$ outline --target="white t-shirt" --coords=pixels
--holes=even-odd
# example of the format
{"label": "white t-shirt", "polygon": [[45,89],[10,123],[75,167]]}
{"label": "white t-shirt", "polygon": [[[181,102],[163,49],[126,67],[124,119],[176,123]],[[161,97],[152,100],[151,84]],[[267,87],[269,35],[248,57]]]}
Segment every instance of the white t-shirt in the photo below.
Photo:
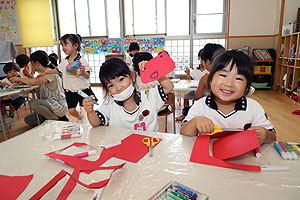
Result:
{"label": "white t-shirt", "polygon": [[207,74],[208,73],[210,73],[205,69],[202,71],[198,69],[196,69],[192,71],[191,74],[190,74],[194,81],[195,80],[200,80],[202,77],[203,76]]}
{"label": "white t-shirt", "polygon": [[128,65],[130,70],[133,71],[134,71],[133,65],[132,61],[133,57],[127,56],[126,57],[125,61],[127,65]]}
{"label": "white t-shirt", "polygon": [[[158,131],[158,116],[157,114],[159,110],[164,104],[167,99],[168,95],[164,95],[163,88],[159,85],[149,90],[136,91],[135,100],[140,100],[138,107],[132,112],[127,111],[124,107],[113,100],[113,97],[109,97],[108,103],[103,103],[101,107],[96,111],[102,123],[101,125],[106,125],[108,122],[110,127],[126,128],[131,129],[137,130]],[[148,111],[146,110],[150,111],[148,115],[144,114]]]}
{"label": "white t-shirt", "polygon": [[[64,89],[71,90],[69,91],[75,92],[88,88],[89,88],[90,84],[89,83],[89,79],[87,79],[83,76],[82,75],[78,76],[74,75],[70,75],[66,73],[66,66],[69,64],[68,57],[67,57],[63,59],[62,60],[58,67],[59,71],[62,73],[63,85]],[[80,60],[82,64],[85,68],[85,72],[90,71],[88,72],[92,72],[92,70],[88,63],[87,63],[86,59],[82,57],[78,54],[79,55],[75,58],[75,62],[76,60]]]}
{"label": "white t-shirt", "polygon": [[208,118],[213,121],[213,123],[219,126],[226,128],[243,128],[245,124],[251,123],[253,127],[254,126],[260,126],[270,130],[274,129],[273,124],[269,120],[264,110],[260,104],[254,100],[250,98],[242,97],[236,102],[235,109],[234,111],[226,115],[221,112],[217,107],[217,105],[212,97],[209,95],[198,100],[194,104],[190,109],[187,116],[182,123],[184,123],[192,119],[197,116],[204,116]]}

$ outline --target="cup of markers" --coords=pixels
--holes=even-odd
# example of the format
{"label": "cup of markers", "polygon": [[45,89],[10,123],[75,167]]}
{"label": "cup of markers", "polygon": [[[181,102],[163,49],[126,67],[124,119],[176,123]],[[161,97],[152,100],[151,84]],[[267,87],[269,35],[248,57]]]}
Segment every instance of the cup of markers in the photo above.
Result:
{"label": "cup of markers", "polygon": [[298,158],[297,152],[299,155],[300,153],[300,143],[296,142],[286,142],[278,141],[280,142],[275,142],[273,143],[275,148],[283,159],[286,160],[297,160]]}

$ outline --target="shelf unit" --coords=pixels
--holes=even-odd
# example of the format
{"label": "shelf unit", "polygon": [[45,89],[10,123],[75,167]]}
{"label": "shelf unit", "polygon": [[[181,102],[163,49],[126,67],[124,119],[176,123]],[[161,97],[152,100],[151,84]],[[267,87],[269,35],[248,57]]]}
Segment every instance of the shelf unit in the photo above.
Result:
{"label": "shelf unit", "polygon": [[[254,63],[255,69],[254,73],[253,82],[252,86],[256,88],[257,89],[271,89],[273,86],[273,77],[274,65],[274,61],[273,59],[277,56],[273,55],[275,54],[275,50],[273,49],[263,49],[268,51],[272,58],[271,60],[257,60],[255,55],[253,53],[252,58],[253,58],[252,62]],[[263,82],[267,84],[256,84],[255,86],[255,82]],[[255,49],[253,49],[253,51],[254,52]]]}
{"label": "shelf unit", "polygon": [[[280,50],[279,54],[277,58],[278,61],[276,66],[274,87],[275,87],[290,98],[294,96],[299,98],[294,98],[299,104],[300,94],[300,58],[299,54],[300,42],[300,32],[299,32],[279,37],[280,43]],[[293,45],[295,45],[295,57],[291,57],[291,53]]]}

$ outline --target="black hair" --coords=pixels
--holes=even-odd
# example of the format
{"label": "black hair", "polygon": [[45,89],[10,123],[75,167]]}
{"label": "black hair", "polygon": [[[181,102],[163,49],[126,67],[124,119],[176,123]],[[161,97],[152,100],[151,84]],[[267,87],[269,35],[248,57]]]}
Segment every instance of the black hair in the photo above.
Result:
{"label": "black hair", "polygon": [[36,51],[30,55],[30,59],[33,63],[38,62],[44,67],[47,67],[53,69],[56,67],[50,62],[49,63],[49,58],[46,52],[41,50],[37,50],[39,51]]}
{"label": "black hair", "polygon": [[20,68],[19,67],[16,63],[10,62],[8,63],[6,63],[3,68],[4,73],[6,73],[6,75],[9,71],[14,70],[20,72]]}
{"label": "black hair", "polygon": [[210,84],[215,73],[218,71],[223,69],[231,62],[230,70],[232,70],[235,65],[237,68],[237,73],[244,76],[247,80],[247,83],[244,95],[247,95],[250,89],[251,83],[253,78],[254,68],[253,64],[248,56],[241,51],[237,50],[229,50],[231,51],[226,51],[218,56],[216,58],[212,63],[212,66],[211,71],[207,79],[208,90],[211,91],[211,86]]}
{"label": "black hair", "polygon": [[60,38],[60,41],[64,43],[67,43],[67,39],[68,40],[73,44],[71,45],[76,45],[76,44],[78,45],[77,50],[79,53],[82,49],[81,44],[82,43],[82,39],[80,35],[78,34],[66,34]]}
{"label": "black hair", "polygon": [[111,58],[109,59],[103,63],[100,69],[99,76],[99,78],[104,88],[108,91],[107,84],[109,81],[120,76],[130,76],[131,78],[131,72],[128,66],[122,59],[116,58]]}
{"label": "black hair", "polygon": [[148,61],[152,59],[153,57],[151,53],[147,52],[137,52],[134,56],[132,62],[133,62],[132,66],[133,64],[134,69],[138,74],[140,77],[140,72],[138,64],[142,61]]}
{"label": "black hair", "polygon": [[129,52],[136,50],[139,51],[140,49],[140,48],[137,42],[132,42],[129,47]]}
{"label": "black hair", "polygon": [[21,54],[16,57],[16,63],[20,66],[18,67],[22,68],[27,65],[30,61],[30,58],[25,54]]}
{"label": "black hair", "polygon": [[58,66],[57,59],[58,61],[58,55],[55,53],[51,53],[49,56],[49,60],[53,65]]}
{"label": "black hair", "polygon": [[215,51],[219,49],[223,49],[225,50],[223,46],[219,44],[211,43],[209,43],[205,45],[201,54],[201,60],[204,60],[202,61],[207,62],[207,60],[212,61],[213,56]]}
{"label": "black hair", "polygon": [[201,55],[203,51],[203,47],[202,49],[200,49],[198,53],[198,57],[202,58],[201,57]]}

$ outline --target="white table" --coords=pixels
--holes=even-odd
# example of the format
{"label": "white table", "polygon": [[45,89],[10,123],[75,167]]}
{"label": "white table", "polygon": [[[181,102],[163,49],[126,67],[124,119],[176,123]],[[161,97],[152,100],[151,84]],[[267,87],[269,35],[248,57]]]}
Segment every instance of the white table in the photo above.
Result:
{"label": "white table", "polygon": [[178,80],[180,81],[174,83],[173,82],[174,86],[173,90],[176,91],[196,91],[197,89],[198,83],[199,85],[199,80]]}
{"label": "white table", "polygon": [[[261,146],[262,158],[255,158],[252,151],[229,161],[242,164],[261,165],[282,165],[291,167],[289,172],[253,172],[212,166],[189,162],[190,157],[196,137],[190,137],[172,134],[147,132],[105,127],[92,128],[84,124],[84,136],[77,138],[51,141],[50,136],[60,127],[71,123],[55,121],[46,121],[45,123],[18,136],[0,143],[0,158],[1,162],[0,175],[20,176],[34,174],[33,178],[27,187],[19,197],[19,199],[28,199],[34,194],[52,178],[63,169],[71,173],[74,169],[43,154],[63,148],[75,142],[84,142],[93,145],[104,145],[116,143],[133,133],[152,136],[157,136],[163,140],[154,150],[154,157],[145,156],[137,163],[127,162],[124,167],[114,173],[109,183],[102,192],[101,199],[107,200],[116,199],[120,200],[125,199],[148,199],[171,180],[178,182],[208,195],[210,199],[241,199],[245,200],[264,199],[280,200],[285,199],[293,200],[299,199],[300,170],[300,160],[283,160],[271,145]],[[96,190],[87,188],[77,185],[68,198],[74,200],[90,199]],[[108,178],[110,172],[100,171],[88,175],[83,173],[79,179],[87,184]],[[43,199],[55,199],[69,178],[64,178],[45,195]],[[113,158],[104,163],[106,166],[120,164],[125,161]],[[89,157],[93,161],[98,158],[99,154]]]}
{"label": "white table", "polygon": [[[26,93],[31,91],[32,93],[33,98],[35,98],[34,89],[39,88],[39,86],[32,86],[30,87],[24,88],[14,89],[10,91],[0,91],[0,98],[7,96],[14,95],[12,94]],[[8,130],[7,126],[3,119],[2,113],[0,113],[0,121],[2,128],[3,135],[4,139],[7,139],[7,133],[6,133]],[[0,107],[1,105],[1,98],[0,100]]]}

